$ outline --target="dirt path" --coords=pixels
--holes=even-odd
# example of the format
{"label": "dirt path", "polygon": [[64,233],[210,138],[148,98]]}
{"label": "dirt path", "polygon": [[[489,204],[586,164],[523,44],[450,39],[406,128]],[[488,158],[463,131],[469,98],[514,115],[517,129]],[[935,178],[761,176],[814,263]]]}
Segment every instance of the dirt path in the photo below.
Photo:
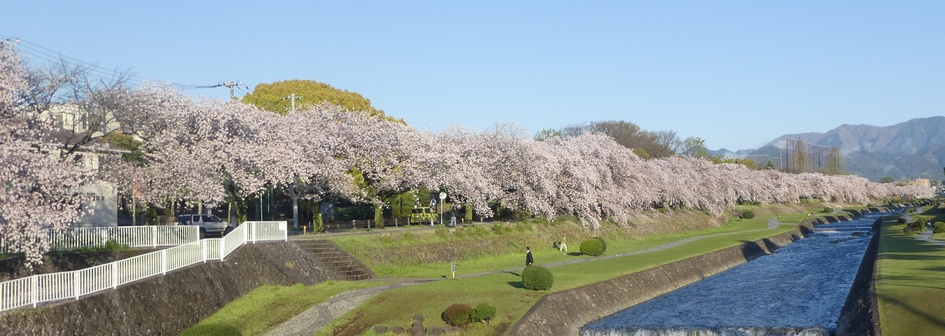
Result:
{"label": "dirt path", "polygon": [[[371,298],[384,291],[391,289],[436,281],[441,279],[375,279],[379,281],[394,281],[390,284],[376,287],[355,290],[339,294],[309,309],[284,323],[266,334],[268,336],[280,336],[284,335],[299,336],[303,335],[308,336],[325,327],[335,319],[354,309]],[[552,267],[644,254],[660,251],[679,246],[706,238],[769,230],[765,229],[759,229],[715,234],[688,238],[638,251],[622,253],[592,258],[585,258],[542,264],[547,267]],[[510,272],[520,272],[522,267],[459,275],[458,278],[468,278]]]}

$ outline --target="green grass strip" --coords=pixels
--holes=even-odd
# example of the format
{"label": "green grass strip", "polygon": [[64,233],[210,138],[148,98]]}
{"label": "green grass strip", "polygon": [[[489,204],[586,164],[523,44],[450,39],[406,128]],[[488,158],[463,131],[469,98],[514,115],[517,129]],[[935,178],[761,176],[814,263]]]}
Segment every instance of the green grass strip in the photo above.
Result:
{"label": "green grass strip", "polygon": [[206,336],[243,335],[261,335],[295,316],[335,295],[351,290],[379,285],[383,283],[377,282],[326,281],[321,283],[309,286],[305,286],[300,284],[291,286],[261,286],[248,294],[230,303],[213,315],[203,320],[196,325],[183,331],[180,335]]}
{"label": "green grass strip", "polygon": [[892,220],[888,220],[884,223],[878,258],[876,287],[881,328],[884,335],[945,335],[945,247],[928,242],[917,240],[902,233],[903,226]]}
{"label": "green grass strip", "polygon": [[[475,324],[463,329],[463,335],[501,335],[524,315],[542,295],[606,280],[646,269],[794,230],[794,226],[785,225],[775,229],[757,230],[762,220],[733,224],[736,228],[729,229],[722,235],[710,236],[656,252],[563,265],[549,268],[554,276],[553,290],[541,292],[522,289],[520,270],[463,279],[453,279],[385,291],[318,332],[316,335],[352,335],[367,331],[364,335],[373,335],[372,326],[379,325],[409,327],[413,315],[422,314],[425,318],[424,327],[448,327],[440,318],[440,314],[452,303],[465,303],[474,306],[479,303],[486,302],[498,308],[497,316],[488,324]],[[651,241],[646,238],[618,244],[609,243],[605,256],[644,249],[664,243],[701,235],[697,232],[670,238],[658,237]],[[545,256],[536,253],[536,264],[548,263],[567,258],[559,253]],[[504,262],[501,267],[494,265],[493,269],[505,267]]]}

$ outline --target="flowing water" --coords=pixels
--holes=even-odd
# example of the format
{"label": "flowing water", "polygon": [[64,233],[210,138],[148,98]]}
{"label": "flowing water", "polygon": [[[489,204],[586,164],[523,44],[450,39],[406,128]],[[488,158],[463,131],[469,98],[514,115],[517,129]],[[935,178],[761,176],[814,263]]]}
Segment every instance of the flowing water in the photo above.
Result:
{"label": "flowing water", "polygon": [[809,237],[799,240],[769,255],[763,256],[667,294],[585,325],[580,332],[582,336],[735,335],[826,335],[832,333],[870,239],[870,227],[880,214],[871,214],[852,221],[818,225]]}

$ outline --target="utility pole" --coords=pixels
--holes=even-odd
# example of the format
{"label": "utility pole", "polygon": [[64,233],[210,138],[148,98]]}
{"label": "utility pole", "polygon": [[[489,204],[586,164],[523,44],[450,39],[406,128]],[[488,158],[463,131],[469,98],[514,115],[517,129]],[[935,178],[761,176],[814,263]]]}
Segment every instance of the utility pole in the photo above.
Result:
{"label": "utility pole", "polygon": [[242,82],[236,81],[224,81],[219,85],[228,87],[230,91],[230,94],[231,100],[238,100],[236,96],[235,95],[235,89],[236,87],[245,86]]}
{"label": "utility pole", "polygon": [[290,110],[291,112],[295,112],[296,108],[296,100],[300,99],[303,97],[301,96],[297,96],[297,95],[293,93],[288,96],[283,98],[283,100],[290,100],[291,104],[291,108]]}

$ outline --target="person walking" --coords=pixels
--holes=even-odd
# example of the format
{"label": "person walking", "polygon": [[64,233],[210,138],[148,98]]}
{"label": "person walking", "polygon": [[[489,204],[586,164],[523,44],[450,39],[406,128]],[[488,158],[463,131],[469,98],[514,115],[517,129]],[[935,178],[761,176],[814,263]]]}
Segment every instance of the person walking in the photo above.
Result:
{"label": "person walking", "polygon": [[560,240],[559,247],[559,251],[563,251],[566,256],[568,254],[568,250],[565,236],[562,236]]}
{"label": "person walking", "polygon": [[529,266],[533,264],[533,258],[532,253],[530,250],[530,246],[527,246],[526,249],[526,266]]}

